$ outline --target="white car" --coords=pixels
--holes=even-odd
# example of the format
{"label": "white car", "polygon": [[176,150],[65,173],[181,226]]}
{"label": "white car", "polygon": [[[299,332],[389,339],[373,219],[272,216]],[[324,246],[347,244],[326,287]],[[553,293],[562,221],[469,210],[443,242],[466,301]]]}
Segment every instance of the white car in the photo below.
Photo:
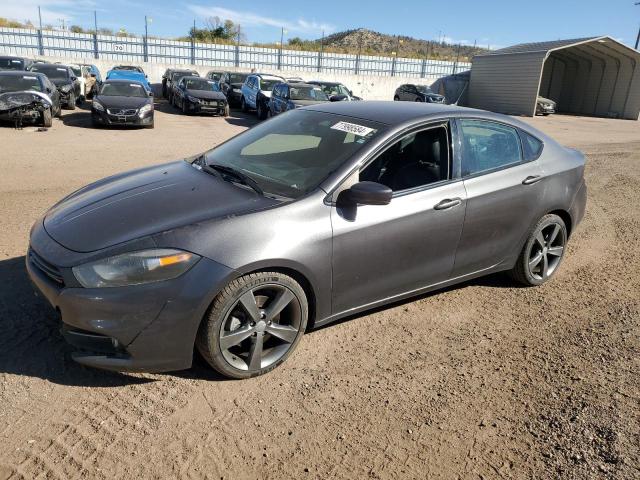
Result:
{"label": "white car", "polygon": [[241,90],[242,95],[241,100],[241,107],[243,112],[247,112],[251,109],[256,110],[259,119],[264,120],[267,116],[272,91],[274,86],[279,83],[284,83],[285,79],[279,76],[263,74],[251,74],[246,78]]}

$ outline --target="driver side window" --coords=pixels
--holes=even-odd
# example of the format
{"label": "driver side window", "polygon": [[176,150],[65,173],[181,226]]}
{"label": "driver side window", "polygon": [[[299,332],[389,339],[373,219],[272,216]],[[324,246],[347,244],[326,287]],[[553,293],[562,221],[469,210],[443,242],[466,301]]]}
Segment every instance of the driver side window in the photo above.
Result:
{"label": "driver side window", "polygon": [[360,172],[359,181],[373,181],[387,186],[396,192],[415,188],[450,179],[450,162],[448,130],[445,124],[409,134],[397,141],[385,150]]}

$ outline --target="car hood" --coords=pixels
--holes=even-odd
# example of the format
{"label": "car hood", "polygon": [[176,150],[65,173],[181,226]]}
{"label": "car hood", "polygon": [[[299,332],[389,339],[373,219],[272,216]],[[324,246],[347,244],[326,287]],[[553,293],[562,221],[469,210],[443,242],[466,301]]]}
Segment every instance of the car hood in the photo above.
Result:
{"label": "car hood", "polygon": [[72,85],[73,83],[71,80],[67,79],[54,79],[50,81],[58,88],[59,88],[66,85]]}
{"label": "car hood", "polygon": [[538,96],[537,101],[539,103],[547,104],[555,106],[556,104],[556,102],[552,100],[548,99],[544,97]]}
{"label": "car hood", "polygon": [[230,86],[235,89],[242,89],[240,88],[244,85],[243,84],[242,82],[238,82],[236,83],[231,83]]}
{"label": "car hood", "polygon": [[52,104],[50,97],[40,92],[32,91],[16,91],[14,92],[9,92],[0,94],[0,113],[9,112],[16,109],[34,104],[37,105],[41,105],[45,107],[50,107]]}
{"label": "car hood", "polygon": [[278,201],[258,195],[254,192],[198,170],[184,160],[128,172],[104,179],[81,189],[65,198],[49,210],[44,219],[44,226],[49,235],[62,246],[77,252],[91,252],[150,235],[208,220],[247,213],[275,205]]}
{"label": "car hood", "polygon": [[441,95],[432,93],[425,93],[424,96],[437,101],[442,101],[445,97]]}
{"label": "car hood", "polygon": [[197,90],[187,89],[187,94],[192,96],[196,98],[210,100],[222,100],[226,99],[225,95],[221,92],[215,91],[201,90]]}
{"label": "car hood", "polygon": [[94,101],[97,101],[106,107],[111,109],[114,108],[137,109],[141,107],[150,102],[150,98],[146,97],[115,96],[110,96],[104,95],[102,96],[98,96],[94,98]]}

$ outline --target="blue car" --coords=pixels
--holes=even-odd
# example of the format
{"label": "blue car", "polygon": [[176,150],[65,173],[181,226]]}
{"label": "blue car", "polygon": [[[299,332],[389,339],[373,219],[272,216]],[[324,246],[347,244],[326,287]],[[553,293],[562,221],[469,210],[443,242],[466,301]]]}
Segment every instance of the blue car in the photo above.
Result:
{"label": "blue car", "polygon": [[151,93],[152,91],[151,85],[145,75],[136,71],[128,70],[109,70],[106,75],[106,80],[129,80],[137,82],[140,82],[148,93]]}

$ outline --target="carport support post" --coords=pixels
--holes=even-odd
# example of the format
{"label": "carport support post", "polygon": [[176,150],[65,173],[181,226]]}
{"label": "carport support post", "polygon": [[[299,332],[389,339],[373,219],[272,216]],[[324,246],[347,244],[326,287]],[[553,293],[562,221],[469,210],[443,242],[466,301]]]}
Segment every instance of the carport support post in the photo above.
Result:
{"label": "carport support post", "polygon": [[42,34],[42,28],[41,11],[40,6],[38,6],[39,24],[39,28],[37,32],[38,45],[39,55],[44,55],[43,39]]}

